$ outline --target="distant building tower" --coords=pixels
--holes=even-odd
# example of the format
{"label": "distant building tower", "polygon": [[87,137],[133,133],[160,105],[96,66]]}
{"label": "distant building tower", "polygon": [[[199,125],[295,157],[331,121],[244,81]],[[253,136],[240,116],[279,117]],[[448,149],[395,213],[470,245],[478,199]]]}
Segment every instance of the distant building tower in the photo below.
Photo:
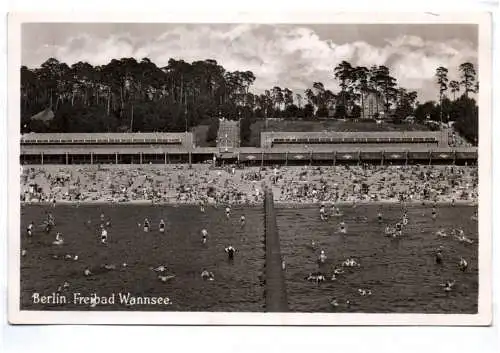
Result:
{"label": "distant building tower", "polygon": [[361,119],[374,119],[378,116],[380,112],[384,111],[384,105],[383,98],[381,94],[375,91],[370,91],[363,94],[363,105],[362,110]]}

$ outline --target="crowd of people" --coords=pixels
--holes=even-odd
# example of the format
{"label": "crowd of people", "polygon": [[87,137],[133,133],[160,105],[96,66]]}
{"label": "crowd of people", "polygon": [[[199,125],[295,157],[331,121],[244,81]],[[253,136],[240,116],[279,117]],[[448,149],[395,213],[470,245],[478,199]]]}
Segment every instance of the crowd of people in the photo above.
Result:
{"label": "crowd of people", "polygon": [[239,167],[231,166],[220,168],[201,164],[190,167],[186,165],[108,166],[43,166],[23,168],[21,180],[21,202],[137,202],[195,204],[260,204],[263,200],[265,184],[272,188],[276,203],[286,204],[307,204],[348,202],[423,202],[427,201],[452,203],[457,202],[476,203],[478,198],[478,169],[474,166],[430,166],[426,165],[394,166],[377,166],[371,165],[316,167],[312,166],[295,167]]}
{"label": "crowd of people", "polygon": [[52,166],[23,169],[21,193],[21,200],[25,202],[57,202],[61,201],[78,202],[140,202],[190,204],[210,204],[214,203],[233,204],[248,204],[259,203],[263,201],[263,195],[262,186],[257,182],[247,182],[241,170],[234,167],[216,169],[209,166],[200,164],[190,167],[183,165],[157,166],[151,165],[137,168],[132,166],[80,166],[58,167]]}
{"label": "crowd of people", "polygon": [[[227,220],[231,219],[231,204],[257,204],[263,201],[265,188],[271,188],[277,204],[319,204],[319,218],[327,223],[331,216],[339,220],[337,234],[350,234],[338,204],[342,202],[428,202],[433,204],[430,216],[434,221],[438,217],[435,202],[478,202],[478,169],[474,166],[432,166],[428,165],[392,166],[363,165],[318,167],[314,166],[272,167],[246,167],[228,166],[220,168],[205,164],[187,165],[105,166],[40,166],[23,168],[21,180],[21,201],[26,202],[51,202],[54,206],[58,202],[132,202],[173,203],[198,205],[201,212],[205,212],[205,205],[223,203]],[[328,249],[321,247],[312,239],[311,249],[317,256],[318,270],[307,275],[304,279],[317,284],[326,281],[335,281],[362,269],[359,259],[349,258],[340,263],[333,263],[328,256]],[[404,240],[408,234],[406,228],[411,221],[403,207],[402,219],[393,225],[388,223],[381,212],[377,215],[378,223],[386,223],[385,236]],[[56,233],[52,245],[59,248],[64,244],[64,235],[57,231],[56,220],[49,211],[43,224],[45,234]],[[434,235],[439,238],[446,238],[468,244],[474,243],[461,228],[448,230],[440,228]],[[105,263],[86,267],[83,272],[83,276],[94,276],[104,272],[128,268],[128,264]],[[111,220],[101,214],[97,230],[101,243],[107,245]],[[161,282],[167,282],[177,277],[164,264],[150,268]],[[352,298],[330,298],[332,308],[352,306]],[[449,257],[444,248],[440,247],[435,252],[435,262],[438,267]],[[79,261],[79,255],[71,253],[60,253],[51,257],[67,261]],[[201,280],[214,281],[215,274],[205,268],[200,268]],[[40,233],[33,222],[26,227],[26,233],[29,238]],[[154,231],[149,220],[145,219],[137,225],[147,233]],[[204,227],[200,232],[202,246],[208,246],[209,232]],[[238,250],[229,244],[224,249],[230,262]],[[449,280],[442,284],[443,290],[449,293],[455,287],[455,280]],[[469,264],[463,256],[457,262],[458,269],[464,273]],[[372,288],[357,288],[358,296],[371,296]],[[158,232],[165,233],[165,223],[162,218],[158,224]],[[241,227],[245,226],[246,220],[243,214],[239,220]],[[71,284],[66,281],[58,291],[62,291]],[[282,258],[282,270],[286,272],[286,260]],[[21,249],[21,256],[27,256],[28,249]],[[477,210],[473,217],[477,222]]]}
{"label": "crowd of people", "polygon": [[[358,271],[362,269],[361,263],[354,258],[348,258],[340,263],[332,263],[327,254],[326,248],[322,248],[312,239],[310,248],[314,254],[318,254],[316,260],[318,267],[317,271],[309,273],[305,280],[319,284],[326,281],[335,281],[340,278],[349,276],[353,272]],[[465,245],[469,245],[475,242],[467,236],[462,228],[453,228],[449,230],[441,229],[434,234],[442,243],[434,252],[434,260],[437,271],[445,262],[456,261],[457,271],[454,271],[456,276],[460,276],[458,271],[465,272],[468,270],[468,261],[462,256],[457,257],[452,252],[444,249],[449,249],[449,246],[445,246],[443,242],[444,238],[448,238],[452,241],[457,241]],[[387,223],[383,215],[380,211],[377,216],[379,224],[386,223],[385,237],[395,238],[403,240],[412,234],[406,228],[411,221],[404,208],[401,217],[394,227]],[[329,304],[334,308],[340,307],[349,308],[352,303],[351,299],[332,297]],[[327,222],[330,216],[336,216],[340,210],[337,208],[330,213],[326,210],[324,204],[319,209],[320,220]],[[450,292],[454,290],[456,280],[448,280],[440,284],[445,292]],[[360,296],[371,296],[372,290],[368,288],[358,288],[357,291]],[[345,223],[341,220],[338,234],[347,234],[347,229]],[[437,209],[433,207],[430,216],[435,223],[438,218]],[[470,219],[477,222],[477,210]]]}
{"label": "crowd of people", "polygon": [[285,203],[356,202],[376,201],[383,202],[407,202],[418,201],[447,202],[451,203],[459,201],[472,202],[477,202],[478,194],[478,171],[476,167],[456,166],[383,166],[363,165],[361,166],[307,167],[296,169],[287,168],[278,172],[279,176],[273,184],[274,194],[277,201]]}

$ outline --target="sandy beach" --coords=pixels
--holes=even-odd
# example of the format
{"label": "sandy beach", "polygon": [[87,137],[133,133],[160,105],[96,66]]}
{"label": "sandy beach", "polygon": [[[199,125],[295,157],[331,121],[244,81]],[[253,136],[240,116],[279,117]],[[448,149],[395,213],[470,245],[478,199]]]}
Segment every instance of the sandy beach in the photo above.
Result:
{"label": "sandy beach", "polygon": [[235,167],[215,168],[209,165],[181,165],[159,166],[155,165],[136,166],[42,166],[23,168],[21,179],[21,203],[45,203],[107,204],[182,205],[260,205],[263,200],[265,187],[273,191],[275,204],[279,207],[289,208],[298,205],[302,206],[323,204],[328,205],[346,205],[372,203],[403,203],[464,204],[477,204],[478,173],[476,167],[458,166],[394,166],[278,167],[259,168],[255,167],[239,168]]}

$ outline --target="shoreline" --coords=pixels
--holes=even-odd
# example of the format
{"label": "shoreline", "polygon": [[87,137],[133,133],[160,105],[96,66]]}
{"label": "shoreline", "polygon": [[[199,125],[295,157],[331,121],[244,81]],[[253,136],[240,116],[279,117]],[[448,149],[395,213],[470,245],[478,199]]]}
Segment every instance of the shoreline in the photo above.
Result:
{"label": "shoreline", "polygon": [[[75,201],[61,200],[56,202],[56,205],[81,205],[85,206],[90,205],[119,205],[160,206],[180,207],[187,206],[200,206],[199,202],[155,202],[153,203],[149,200],[135,200],[123,202],[116,202],[101,200],[95,200]],[[364,201],[340,201],[335,203],[331,202],[282,202],[274,200],[274,206],[277,208],[304,208],[319,207],[322,203],[326,206],[342,206],[377,205],[400,205],[401,202],[392,200]],[[48,206],[52,206],[51,202],[45,201],[41,202],[37,201],[20,201],[21,206],[33,205]],[[263,201],[243,204],[230,204],[234,208],[242,207],[256,207],[263,206]],[[478,201],[455,200],[455,205],[464,206],[478,206]],[[445,206],[452,205],[452,201],[441,201],[435,202],[429,201],[425,201],[426,206],[435,204],[438,206]],[[407,205],[422,205],[422,201],[418,200],[406,202]],[[215,207],[215,204],[207,204],[205,208]],[[220,203],[216,208],[223,207],[224,203]]]}

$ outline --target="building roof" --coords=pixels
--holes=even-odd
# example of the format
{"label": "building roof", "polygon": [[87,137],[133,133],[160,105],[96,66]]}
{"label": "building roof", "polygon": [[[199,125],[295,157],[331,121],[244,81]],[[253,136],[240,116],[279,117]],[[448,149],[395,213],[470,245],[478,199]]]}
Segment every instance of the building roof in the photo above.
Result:
{"label": "building roof", "polygon": [[160,139],[183,139],[188,134],[193,134],[189,132],[187,133],[184,132],[180,133],[33,133],[23,134],[21,137],[21,141],[32,140],[47,141],[56,140],[54,141],[91,140],[106,140],[111,139],[115,140],[138,141]]}

